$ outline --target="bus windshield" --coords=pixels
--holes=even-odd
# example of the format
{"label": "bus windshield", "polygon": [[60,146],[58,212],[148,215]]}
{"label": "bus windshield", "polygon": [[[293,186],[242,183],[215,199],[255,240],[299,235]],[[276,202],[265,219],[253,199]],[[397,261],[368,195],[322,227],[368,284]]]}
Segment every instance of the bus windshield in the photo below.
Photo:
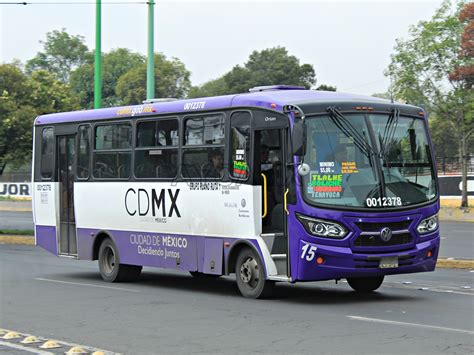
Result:
{"label": "bus windshield", "polygon": [[314,204],[367,208],[393,208],[414,205],[434,199],[437,195],[434,170],[426,129],[422,119],[399,116],[398,112],[393,110],[391,114],[357,114],[343,115],[339,113],[306,118],[308,133],[307,151],[303,161],[310,166],[310,173],[302,178],[304,195],[307,202]]}

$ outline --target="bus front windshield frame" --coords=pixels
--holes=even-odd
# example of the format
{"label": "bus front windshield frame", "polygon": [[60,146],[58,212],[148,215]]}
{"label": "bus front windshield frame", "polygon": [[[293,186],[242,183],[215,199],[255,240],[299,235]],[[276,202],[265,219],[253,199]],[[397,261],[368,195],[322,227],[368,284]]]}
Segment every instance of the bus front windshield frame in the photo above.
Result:
{"label": "bus front windshield frame", "polygon": [[310,167],[310,173],[301,179],[305,201],[315,206],[336,207],[344,207],[356,209],[371,209],[378,208],[389,209],[404,208],[434,201],[437,197],[437,188],[433,161],[427,131],[423,119],[409,116],[400,116],[396,109],[390,113],[354,113],[342,115],[338,112],[324,115],[310,116],[306,117],[307,133],[307,148],[304,160]]}

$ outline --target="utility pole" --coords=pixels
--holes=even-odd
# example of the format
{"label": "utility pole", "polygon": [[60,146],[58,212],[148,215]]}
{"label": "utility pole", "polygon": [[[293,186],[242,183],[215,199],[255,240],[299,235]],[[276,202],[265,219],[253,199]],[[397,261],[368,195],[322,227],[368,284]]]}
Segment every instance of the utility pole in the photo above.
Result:
{"label": "utility pole", "polygon": [[155,89],[154,74],[154,7],[155,3],[154,0],[149,0],[148,3],[148,49],[147,72],[147,100],[154,98]]}
{"label": "utility pole", "polygon": [[96,37],[95,60],[95,64],[94,87],[94,108],[96,109],[101,107],[101,96],[102,85],[101,62],[101,0],[96,0]]}

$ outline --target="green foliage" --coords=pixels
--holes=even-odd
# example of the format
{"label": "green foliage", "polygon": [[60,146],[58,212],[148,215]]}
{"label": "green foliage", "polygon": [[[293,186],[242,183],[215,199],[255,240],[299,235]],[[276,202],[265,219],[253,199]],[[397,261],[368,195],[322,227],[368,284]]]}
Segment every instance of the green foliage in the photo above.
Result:
{"label": "green foliage", "polygon": [[338,87],[325,84],[321,84],[315,89],[318,91],[333,91],[333,92],[337,91],[337,88]]}
{"label": "green foliage", "polygon": [[34,71],[30,77],[23,73],[19,64],[0,64],[0,85],[2,92],[0,99],[0,175],[2,174],[7,164],[17,167],[30,161],[32,146],[32,127],[35,117],[41,114],[72,110],[78,108],[78,101],[70,91],[68,85],[61,82],[52,74],[43,70]]}
{"label": "green foliage", "polygon": [[411,26],[409,33],[411,37],[407,40],[396,40],[395,52],[391,57],[391,63],[385,73],[393,79],[392,89],[396,98],[418,105],[423,106],[427,109],[434,109],[440,98],[445,98],[448,93],[456,88],[457,84],[448,80],[449,74],[455,68],[463,63],[466,59],[459,57],[460,37],[463,30],[463,25],[458,18],[459,8],[453,9],[450,1],[446,0],[436,12],[432,19],[428,21],[421,21],[415,26]]}
{"label": "green foliage", "polygon": [[16,64],[4,64],[0,66],[0,88],[2,88],[2,94],[0,98],[0,176],[9,161],[19,165],[28,157],[31,149],[32,123],[35,116],[35,109],[29,104],[28,99],[32,92],[28,78]]}
{"label": "green foliage", "polygon": [[259,51],[253,51],[248,60],[243,66],[237,65],[229,72],[225,74],[220,78],[211,81],[204,84],[198,88],[193,88],[189,96],[192,97],[201,97],[219,95],[232,94],[246,92],[252,87],[259,86],[282,84],[295,85],[303,86],[309,89],[316,84],[316,78],[313,66],[309,64],[300,65],[299,59],[289,54],[285,47],[275,47]]}
{"label": "green foliage", "polygon": [[[453,81],[451,74],[458,68],[467,66],[472,59],[461,54],[461,36],[464,29],[464,25],[459,18],[460,9],[467,3],[461,0],[455,8],[449,0],[445,0],[430,21],[422,21],[411,27],[409,33],[410,37],[406,40],[397,40],[394,53],[391,57],[391,63],[386,72],[392,79],[392,90],[396,99],[408,102],[423,107],[437,119],[430,124],[434,132],[433,139],[438,156],[447,156],[452,153],[452,146],[456,145],[462,164],[463,183],[466,184],[467,166],[468,157],[473,151],[469,151],[474,130],[473,114],[474,110],[474,98],[471,86],[465,80]],[[467,193],[465,188],[462,200],[462,206],[467,207]],[[450,137],[450,144],[445,140]]]}
{"label": "green foliage", "polygon": [[[168,97],[181,98],[185,97],[191,88],[190,77],[190,73],[179,59],[175,58],[168,59],[162,54],[155,54],[155,98],[166,98]],[[144,62],[142,65],[136,66],[120,77],[118,80],[116,88],[116,94],[120,99],[122,104],[128,105],[131,104],[138,104],[146,99],[146,65]]]}
{"label": "green foliage", "polygon": [[[102,107],[108,107],[122,104],[122,99],[116,95],[116,88],[119,78],[132,69],[143,66],[146,59],[143,55],[136,53],[124,48],[119,48],[107,53],[104,53],[102,57]],[[91,63],[85,63],[71,73],[70,82],[71,88],[79,96],[81,108],[92,108],[94,99],[94,65]]]}
{"label": "green foliage", "polygon": [[79,109],[79,98],[70,90],[69,86],[56,79],[54,75],[44,70],[39,70],[32,73],[30,80],[31,94],[29,102],[35,109],[38,115],[43,114],[74,110]]}
{"label": "green foliage", "polygon": [[72,70],[88,61],[92,62],[92,54],[88,53],[88,49],[84,42],[84,37],[77,35],[69,35],[64,28],[60,31],[56,30],[46,34],[46,41],[42,42],[43,46],[43,51],[37,53],[36,56],[27,62],[26,66],[27,74],[37,70],[45,70],[54,73],[61,82],[67,83]]}
{"label": "green foliage", "polygon": [[384,99],[389,100],[391,100],[391,94],[388,92],[384,92],[382,93],[375,93],[371,95],[371,96]]}

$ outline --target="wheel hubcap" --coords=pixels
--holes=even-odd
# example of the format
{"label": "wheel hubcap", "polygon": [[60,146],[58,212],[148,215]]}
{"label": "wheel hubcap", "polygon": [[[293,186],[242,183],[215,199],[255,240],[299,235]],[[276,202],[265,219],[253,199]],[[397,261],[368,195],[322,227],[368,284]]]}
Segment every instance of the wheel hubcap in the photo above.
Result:
{"label": "wheel hubcap", "polygon": [[249,257],[242,264],[240,268],[240,277],[243,282],[252,288],[256,287],[257,284],[259,280],[258,264],[257,263],[253,258]]}
{"label": "wheel hubcap", "polygon": [[104,261],[103,265],[104,267],[104,271],[109,274],[113,272],[115,265],[115,256],[114,252],[111,248],[107,248],[104,253]]}

